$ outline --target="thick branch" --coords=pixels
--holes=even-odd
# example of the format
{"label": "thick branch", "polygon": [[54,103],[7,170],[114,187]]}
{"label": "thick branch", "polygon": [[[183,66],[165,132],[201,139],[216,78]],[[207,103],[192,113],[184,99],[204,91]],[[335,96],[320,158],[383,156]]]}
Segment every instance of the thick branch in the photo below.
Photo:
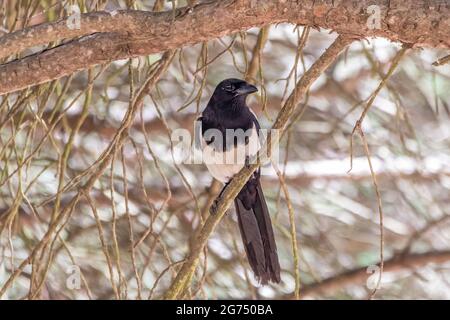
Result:
{"label": "thick branch", "polygon": [[[261,0],[257,1],[239,0],[220,0],[200,4],[194,7],[181,8],[174,12],[159,13],[138,11],[98,12],[81,15],[81,29],[75,30],[68,28],[65,20],[31,27],[0,38],[0,58],[5,57],[31,47],[69,38],[89,36],[31,56],[0,66],[0,95],[55,79],[95,65],[119,59],[151,54],[213,39],[257,26],[261,26],[273,23],[287,22],[324,28],[334,30],[340,34],[361,37],[377,36],[418,46],[450,48],[450,21],[450,5],[443,2],[436,4],[423,0],[343,0],[333,5],[334,1]],[[380,29],[370,29],[367,23],[370,13],[366,11],[370,5],[378,5],[382,20]]]}

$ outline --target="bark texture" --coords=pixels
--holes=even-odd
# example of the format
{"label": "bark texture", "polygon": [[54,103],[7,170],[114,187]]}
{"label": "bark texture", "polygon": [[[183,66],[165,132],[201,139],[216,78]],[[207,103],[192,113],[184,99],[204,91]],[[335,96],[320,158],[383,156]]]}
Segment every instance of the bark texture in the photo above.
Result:
{"label": "bark texture", "polygon": [[[360,38],[376,36],[421,47],[431,47],[450,48],[450,4],[446,1],[408,0],[333,0],[324,1],[312,0],[221,0],[201,3],[194,7],[188,7],[166,12],[152,12],[136,11],[96,12],[81,15],[80,29],[70,29],[66,20],[35,26],[0,37],[0,59],[32,47],[66,39],[76,39],[47,50],[0,66],[0,94],[16,91],[30,86],[47,82],[95,65],[120,59],[156,53],[205,41],[252,28],[274,23],[287,22],[329,29],[340,34]],[[374,5],[378,6],[381,19],[380,28],[370,28],[367,23],[372,13],[368,8]]]}

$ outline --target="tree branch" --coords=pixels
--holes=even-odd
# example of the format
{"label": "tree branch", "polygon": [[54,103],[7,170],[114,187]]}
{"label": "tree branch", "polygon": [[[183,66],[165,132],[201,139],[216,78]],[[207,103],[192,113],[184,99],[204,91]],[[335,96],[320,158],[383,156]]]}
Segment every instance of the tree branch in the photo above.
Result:
{"label": "tree branch", "polygon": [[[59,46],[0,66],[0,94],[16,91],[32,85],[40,84],[99,64],[115,60],[156,53],[209,40],[240,31],[273,23],[288,22],[333,30],[340,34],[360,38],[377,36],[418,46],[450,48],[450,23],[448,19],[450,15],[450,5],[444,2],[432,4],[424,0],[363,0],[356,2],[352,0],[343,0],[333,6],[334,1],[261,0],[257,1],[239,0],[217,0],[178,9],[174,12],[170,11],[161,13],[125,10],[112,13],[104,12],[96,12],[81,15],[81,29],[69,29],[66,20],[34,26],[0,37],[0,59],[34,46],[76,37],[82,37]],[[366,11],[370,5],[376,5],[380,8],[381,24],[380,28],[369,29],[367,22],[372,13]]]}
{"label": "tree branch", "polygon": [[[308,285],[300,289],[300,294],[302,297],[313,296],[320,294],[330,294],[338,290],[342,289],[346,286],[354,284],[364,284],[370,275],[367,271],[367,267],[362,267],[339,274],[326,279],[318,283]],[[408,269],[412,269],[422,267],[430,263],[442,264],[450,261],[450,251],[438,251],[419,254],[415,254],[399,255],[389,260],[385,261],[384,266],[384,272],[394,272]],[[294,298],[294,293],[293,293],[285,297],[292,299]]]}

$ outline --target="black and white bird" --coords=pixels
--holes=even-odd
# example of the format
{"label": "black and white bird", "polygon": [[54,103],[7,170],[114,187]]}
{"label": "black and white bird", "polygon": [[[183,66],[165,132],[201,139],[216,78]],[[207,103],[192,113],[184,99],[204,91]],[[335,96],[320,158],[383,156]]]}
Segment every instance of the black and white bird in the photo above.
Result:
{"label": "black and white bird", "polygon": [[[203,155],[203,160],[212,176],[226,185],[248,162],[251,157],[256,155],[261,146],[259,134],[260,126],[255,115],[245,102],[248,95],[257,91],[256,87],[240,79],[226,79],[218,84],[206,107],[198,119],[201,125],[201,139]],[[270,282],[280,283],[280,268],[275,240],[271,220],[260,182],[260,169],[258,169],[244,186],[234,201],[237,214],[239,227],[248,260],[257,280],[262,284]]]}

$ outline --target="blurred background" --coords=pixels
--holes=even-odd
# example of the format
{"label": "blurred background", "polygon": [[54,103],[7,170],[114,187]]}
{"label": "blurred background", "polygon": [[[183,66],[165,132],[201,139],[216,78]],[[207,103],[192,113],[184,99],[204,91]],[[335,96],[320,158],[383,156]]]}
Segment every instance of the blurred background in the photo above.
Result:
{"label": "blurred background", "polygon": [[[109,167],[98,178],[87,196],[81,196],[75,205],[70,202],[80,186],[96,173],[93,165],[112,141],[130,104],[130,96],[142,83],[148,71],[161,55],[156,55],[114,62],[20,92],[0,97],[0,288],[4,288],[2,299],[40,298],[45,299],[158,299],[165,293],[190,249],[194,233],[208,214],[208,206],[222,186],[212,180],[203,164],[177,163],[178,153],[169,136],[179,127],[193,131],[193,122],[203,109],[218,82],[229,77],[244,78],[256,84],[261,91],[249,98],[248,103],[258,115],[263,128],[269,128],[297,80],[337,36],[327,30],[316,30],[288,24],[278,24],[233,35],[177,50],[169,68],[146,99],[131,128],[130,136]],[[254,279],[242,246],[234,209],[230,209],[210,238],[186,297],[196,299],[244,298],[249,299],[294,299],[295,282],[300,284],[299,297],[305,299],[368,299],[377,287],[381,258],[384,262],[382,277],[374,299],[450,299],[450,65],[432,66],[433,62],[446,54],[443,50],[419,49],[407,50],[396,65],[392,75],[375,98],[362,123],[365,143],[356,130],[351,147],[352,132],[365,107],[389,69],[401,46],[383,39],[368,39],[355,42],[313,85],[297,110],[280,144],[278,173],[268,167],[262,181],[274,225],[282,271],[280,284],[261,287]],[[0,1],[0,23],[6,32],[65,16],[64,5],[79,4],[83,11],[127,9],[155,10],[154,1],[36,1]],[[63,208],[73,205],[73,210],[56,237],[12,280],[11,275],[31,253]],[[169,10],[172,3],[157,2]],[[288,189],[289,201],[282,187],[282,181]],[[293,252],[293,239],[297,242],[298,250]],[[294,235],[289,212],[295,223]]]}

